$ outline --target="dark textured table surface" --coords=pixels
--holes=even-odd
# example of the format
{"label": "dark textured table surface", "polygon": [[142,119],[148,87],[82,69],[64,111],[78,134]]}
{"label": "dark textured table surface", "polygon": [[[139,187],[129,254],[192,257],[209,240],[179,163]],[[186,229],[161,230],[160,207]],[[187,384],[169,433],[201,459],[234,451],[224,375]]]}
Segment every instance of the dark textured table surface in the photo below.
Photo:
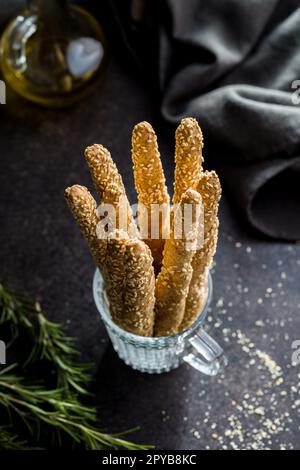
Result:
{"label": "dark textured table surface", "polygon": [[[130,155],[130,134],[134,123],[147,119],[156,127],[168,182],[172,184],[173,162],[173,131],[161,122],[156,101],[134,76],[130,74],[112,59],[104,85],[95,93],[73,109],[62,111],[42,110],[9,94],[6,105],[0,107],[0,149],[1,161],[0,184],[0,262],[2,279],[14,287],[25,291],[38,298],[51,319],[66,323],[69,333],[77,336],[84,359],[95,361],[96,397],[103,426],[110,431],[118,431],[139,425],[141,430],[131,437],[140,442],[155,444],[159,448],[175,449],[268,448],[299,448],[300,380],[300,366],[292,366],[292,342],[300,338],[300,246],[263,241],[249,234],[240,223],[224,195],[220,211],[220,234],[215,266],[213,270],[214,296],[206,327],[225,348],[230,364],[220,376],[209,379],[185,365],[168,374],[150,376],[133,371],[118,359],[109,342],[92,300],[91,285],[94,267],[86,246],[66,207],[62,190],[75,182],[92,187],[82,153],[87,144],[98,142],[109,148],[123,176],[130,200],[135,201]],[[209,160],[209,147],[205,153]]]}

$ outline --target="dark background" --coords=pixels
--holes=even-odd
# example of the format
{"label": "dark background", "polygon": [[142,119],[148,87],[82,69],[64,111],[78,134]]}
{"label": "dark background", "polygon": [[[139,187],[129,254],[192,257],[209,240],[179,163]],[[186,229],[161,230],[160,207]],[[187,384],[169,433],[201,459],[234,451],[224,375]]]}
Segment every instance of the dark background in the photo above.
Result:
{"label": "dark background", "polygon": [[[168,374],[150,376],[133,371],[118,359],[110,344],[93,302],[91,288],[94,266],[85,244],[66,206],[63,195],[64,188],[77,182],[92,189],[88,171],[83,158],[83,150],[88,145],[98,142],[109,148],[123,177],[130,200],[135,202],[130,153],[130,136],[133,125],[142,120],[150,121],[157,131],[163,162],[170,190],[173,180],[174,128],[166,125],[160,117],[158,99],[139,70],[123,54],[122,49],[113,46],[105,81],[97,91],[72,109],[55,111],[45,110],[24,102],[9,91],[6,105],[0,107],[0,274],[3,281],[15,289],[25,291],[40,301],[49,318],[66,324],[69,334],[77,336],[82,359],[95,362],[94,372],[96,400],[99,407],[100,426],[107,431],[121,431],[137,425],[141,428],[131,439],[166,449],[243,448],[299,448],[300,368],[291,366],[292,342],[300,337],[300,294],[299,289],[300,245],[266,241],[249,232],[227,201],[228,195],[224,194],[220,210],[220,237],[213,274],[214,292],[207,328],[224,347],[230,363],[222,375],[214,378],[205,377],[185,365]],[[205,147],[205,157],[209,162],[210,148]]]}

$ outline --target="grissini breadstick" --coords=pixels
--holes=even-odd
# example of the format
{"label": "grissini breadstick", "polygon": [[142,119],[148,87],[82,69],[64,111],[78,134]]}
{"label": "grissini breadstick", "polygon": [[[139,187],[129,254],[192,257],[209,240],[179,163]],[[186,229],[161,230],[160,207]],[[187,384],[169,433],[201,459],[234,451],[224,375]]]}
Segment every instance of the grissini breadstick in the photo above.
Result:
{"label": "grissini breadstick", "polygon": [[[165,242],[162,268],[156,282],[155,297],[156,295],[155,316],[155,336],[162,336],[176,334],[184,316],[185,302],[192,274],[192,261],[197,245],[197,237],[199,222],[198,212],[201,202],[201,197],[199,193],[189,188],[183,195],[180,203],[175,210],[171,228],[171,238]],[[191,205],[193,214],[190,233],[182,235],[180,239],[175,238],[175,224],[178,223],[179,217],[183,223],[185,212],[183,207],[187,204]]]}
{"label": "grissini breadstick", "polygon": [[184,317],[179,330],[184,330],[192,325],[203,308],[207,297],[207,290],[208,274],[216,249],[218,234],[218,229],[219,223],[217,214],[219,201],[221,196],[221,188],[219,179],[217,175],[214,171],[206,171],[201,173],[198,181],[197,188],[202,197],[204,209],[204,241],[202,246],[195,254],[192,261],[193,273],[186,302]]}
{"label": "grissini breadstick", "polygon": [[176,131],[175,165],[175,173],[174,190],[173,203],[179,203],[182,195],[187,189],[196,189],[196,187],[202,166],[203,159],[202,155],[203,141],[202,133],[196,119],[192,118],[183,118]]}
{"label": "grissini breadstick", "polygon": [[[147,211],[138,210],[140,230],[145,228],[147,238],[144,240],[150,248],[154,259],[154,264],[155,270],[158,274],[161,266],[162,254],[165,240],[162,236],[168,228],[169,222],[169,204],[170,200],[165,182],[165,178],[159,153],[156,135],[151,125],[147,122],[141,122],[134,127],[132,135],[132,157],[134,168],[134,172],[135,186],[137,191],[139,207],[143,206]],[[150,221],[157,224],[158,239],[151,238],[151,226]],[[154,207],[153,205],[159,205],[163,210],[162,216],[160,216],[157,210],[158,206]]]}
{"label": "grissini breadstick", "polygon": [[126,244],[129,238],[127,232],[117,229],[110,234],[107,241],[107,247],[106,262],[107,268],[106,291],[110,306],[111,315],[114,322],[122,327],[122,321],[124,314],[124,308],[123,295],[125,283],[124,263],[124,259]]}
{"label": "grissini breadstick", "polygon": [[154,323],[155,283],[154,269],[152,264],[153,260],[150,249],[142,240],[136,239],[126,241],[126,246],[124,260],[124,266],[125,282],[123,300],[124,298],[124,316],[122,319],[122,327],[126,330],[138,335],[145,336],[152,336]]}
{"label": "grissini breadstick", "polygon": [[97,234],[97,226],[100,220],[97,211],[97,205],[95,200],[86,187],[78,185],[74,185],[65,190],[65,197],[73,216],[80,228],[80,229],[86,240],[97,265],[104,275],[106,270],[105,262],[107,243],[105,239],[98,239]]}
{"label": "grissini breadstick", "polygon": [[[114,205],[116,212],[116,228],[123,228],[127,230],[130,236],[139,236],[137,228],[134,221],[131,208],[127,198],[122,178],[118,171],[116,166],[112,159],[109,151],[104,146],[97,144],[95,144],[85,149],[85,157],[89,167],[93,181],[101,203]],[[127,213],[127,221],[124,222],[127,223],[127,227],[120,227],[119,221],[120,219],[120,214],[125,210]],[[119,213],[121,203],[122,205],[121,209]]]}

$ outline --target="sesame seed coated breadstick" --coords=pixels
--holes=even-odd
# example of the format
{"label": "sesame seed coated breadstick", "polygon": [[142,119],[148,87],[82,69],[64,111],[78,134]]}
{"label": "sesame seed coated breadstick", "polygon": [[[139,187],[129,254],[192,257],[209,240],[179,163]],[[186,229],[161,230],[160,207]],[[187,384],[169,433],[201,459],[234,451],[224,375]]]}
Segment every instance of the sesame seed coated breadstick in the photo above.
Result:
{"label": "sesame seed coated breadstick", "polygon": [[[162,336],[176,334],[184,316],[185,302],[192,274],[192,260],[196,249],[199,220],[196,209],[201,203],[201,196],[196,190],[188,189],[182,196],[180,204],[176,209],[172,219],[171,238],[165,242],[165,246],[163,256],[163,263],[161,271],[157,278],[155,294],[156,296],[155,315],[155,336]],[[174,235],[175,231],[174,223],[178,220],[178,214],[183,222],[184,214],[183,208],[186,203],[192,205],[193,213],[193,218],[190,232],[177,240]],[[187,246],[187,239],[190,243]]]}
{"label": "sesame seed coated breadstick", "polygon": [[175,138],[176,136],[175,163],[176,163],[175,170],[174,192],[173,203],[179,203],[182,195],[188,188],[196,189],[196,187],[201,169],[203,160],[202,154],[203,142],[203,138],[201,130],[195,118],[184,118],[181,122],[176,131]]}
{"label": "sesame seed coated breadstick", "polygon": [[188,293],[183,321],[179,330],[184,330],[192,325],[203,308],[207,297],[207,290],[208,274],[216,249],[218,234],[218,229],[219,223],[217,214],[219,201],[221,196],[221,188],[219,179],[217,175],[214,171],[206,171],[201,174],[197,185],[197,189],[202,197],[204,209],[204,242],[201,248],[195,254],[192,262],[193,274]]}
{"label": "sesame seed coated breadstick", "polygon": [[97,205],[95,200],[86,187],[78,185],[74,185],[65,190],[65,197],[72,213],[77,223],[89,246],[91,252],[99,269],[105,274],[105,262],[107,243],[105,239],[97,239],[97,225],[99,222],[99,217],[97,211]]}
{"label": "sesame seed coated breadstick", "polygon": [[116,228],[126,228],[126,227],[119,227],[119,216],[120,198],[122,197],[125,202],[125,207],[121,207],[121,211],[126,209],[127,213],[127,230],[130,236],[138,236],[138,231],[134,221],[130,205],[127,198],[122,178],[118,171],[116,166],[112,159],[109,151],[104,146],[97,144],[95,144],[85,149],[85,157],[91,172],[92,178],[101,203],[112,204],[116,210]]}
{"label": "sesame seed coated breadstick", "polygon": [[152,267],[153,260],[150,249],[142,240],[136,239],[126,241],[126,246],[124,260],[125,286],[124,287],[124,316],[122,322],[122,327],[126,330],[138,335],[145,336],[153,336],[154,314],[154,305],[155,299],[154,295],[155,287],[155,279],[153,265]]}
{"label": "sesame seed coated breadstick", "polygon": [[111,316],[114,322],[122,327],[122,321],[124,309],[123,295],[125,283],[124,263],[124,259],[126,244],[129,238],[127,232],[120,230],[116,230],[111,233],[107,241],[107,247],[106,264],[108,268],[107,270],[106,289],[107,296],[109,300]]}
{"label": "sesame seed coated breadstick", "polygon": [[[165,232],[165,224],[169,224],[169,204],[170,200],[165,182],[165,178],[158,148],[156,135],[151,125],[147,122],[141,122],[134,127],[132,135],[132,156],[134,167],[135,186],[138,194],[138,203],[143,205],[148,211],[145,215],[140,209],[139,214],[139,218],[140,228],[146,222],[148,230],[148,238],[144,240],[150,248],[154,259],[155,272],[159,272],[161,265],[164,242],[162,236]],[[161,221],[157,220],[159,239],[151,239],[151,227],[150,220],[151,208],[153,204],[160,205],[165,205],[165,211]],[[152,223],[156,222],[152,218]]]}

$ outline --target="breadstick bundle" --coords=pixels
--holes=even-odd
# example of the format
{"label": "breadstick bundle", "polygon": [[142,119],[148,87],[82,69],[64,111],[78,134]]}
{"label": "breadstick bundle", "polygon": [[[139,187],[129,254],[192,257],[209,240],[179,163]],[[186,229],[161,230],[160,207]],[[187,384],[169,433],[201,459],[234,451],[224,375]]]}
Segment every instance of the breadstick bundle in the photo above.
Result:
{"label": "breadstick bundle", "polygon": [[[138,225],[136,225],[120,174],[108,150],[101,145],[95,144],[86,149],[85,156],[100,203],[99,207],[87,188],[77,185],[66,189],[65,194],[69,207],[87,242],[97,265],[103,276],[113,321],[125,330],[140,336],[161,336],[172,335],[191,327],[206,303],[208,274],[216,248],[218,232],[218,207],[221,191],[219,180],[215,172],[203,171],[203,139],[201,130],[196,120],[190,117],[182,120],[176,131],[175,168],[173,206],[171,206],[155,132],[149,123],[143,121],[134,127],[132,135],[132,156],[135,184],[138,202]],[[187,213],[185,208],[189,206],[190,223],[186,231]],[[112,208],[108,216],[105,220],[106,208]]]}

